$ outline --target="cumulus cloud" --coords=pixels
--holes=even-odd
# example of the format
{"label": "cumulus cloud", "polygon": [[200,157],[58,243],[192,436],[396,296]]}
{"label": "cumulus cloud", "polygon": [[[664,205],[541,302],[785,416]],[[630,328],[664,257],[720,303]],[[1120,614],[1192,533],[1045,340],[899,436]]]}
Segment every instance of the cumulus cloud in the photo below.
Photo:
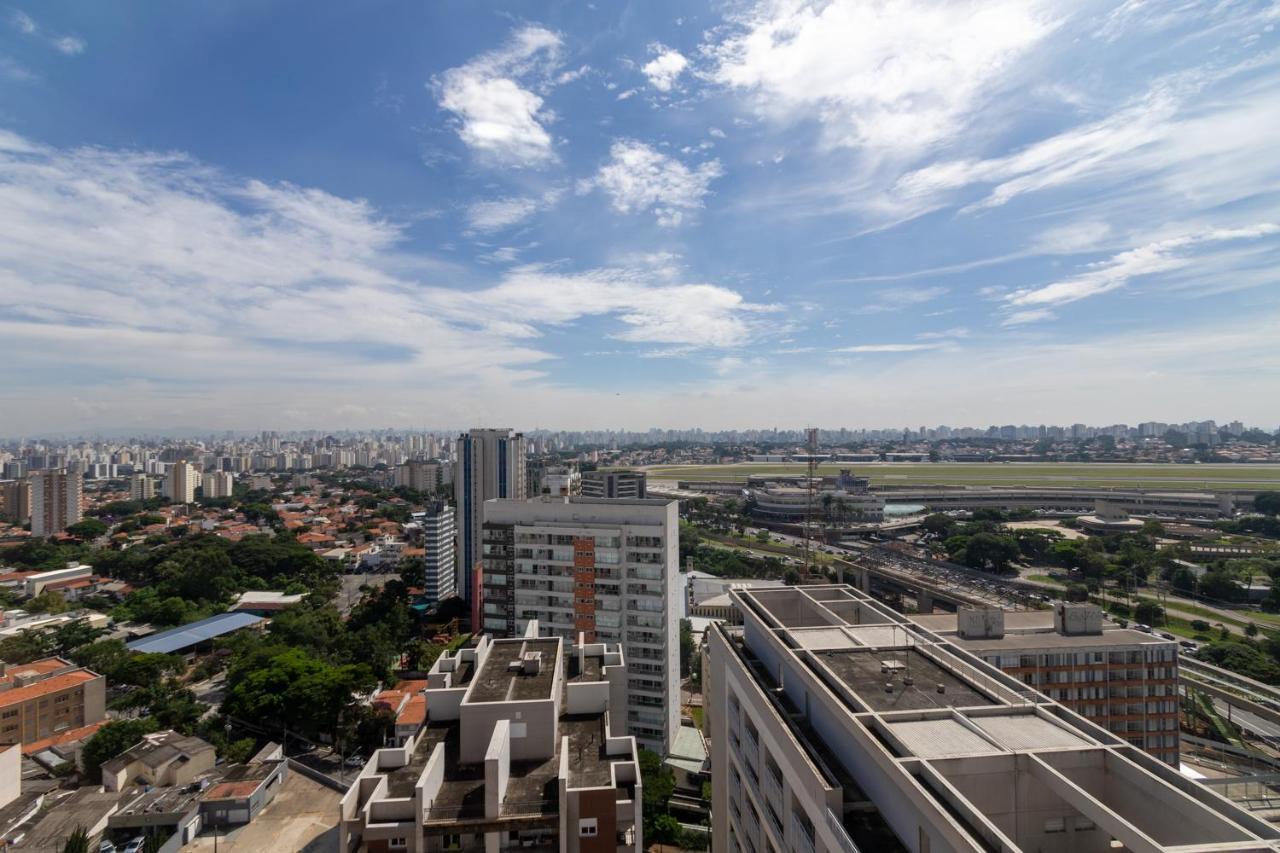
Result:
{"label": "cumulus cloud", "polygon": [[67,55],[77,55],[85,51],[86,45],[85,41],[79,37],[71,36],[64,36],[54,40],[53,45],[57,50]]}
{"label": "cumulus cloud", "polygon": [[508,43],[500,49],[479,55],[468,63],[445,71],[434,83],[440,106],[454,115],[456,131],[463,142],[474,151],[505,165],[518,166],[536,166],[555,159],[552,138],[546,126],[554,118],[544,107],[544,99],[532,89],[553,85],[549,78],[559,66],[562,40],[559,35],[542,27],[528,26],[516,32]]}
{"label": "cumulus cloud", "polygon": [[759,112],[778,121],[818,120],[826,146],[874,149],[899,153],[925,151],[954,137],[1000,85],[1004,76],[1057,26],[1036,0],[1009,0],[939,4],[913,0],[891,3],[865,3],[852,0],[761,0],[738,19],[725,37],[706,46],[715,63],[710,75],[716,82],[750,96]]}
{"label": "cumulus cloud", "polygon": [[670,227],[680,225],[685,215],[702,207],[711,182],[724,173],[719,161],[713,159],[692,168],[646,144],[635,140],[619,139],[611,145],[609,162],[600,168],[595,177],[580,183],[579,190],[585,192],[598,187],[609,196],[615,210],[622,213],[653,211],[660,225]]}
{"label": "cumulus cloud", "polygon": [[[276,413],[286,397],[314,418],[330,410],[334,386],[350,378],[366,396],[469,376],[495,400],[514,384],[540,379],[554,356],[536,343],[557,329],[590,320],[590,334],[638,345],[664,344],[694,350],[742,346],[771,331],[761,322],[773,306],[751,303],[729,287],[681,279],[670,263],[635,262],[583,271],[520,267],[488,280],[406,247],[405,228],[363,200],[342,198],[314,188],[239,178],[180,154],[46,146],[0,131],[0,358],[16,376],[62,374],[73,387],[77,376],[146,385],[150,396],[158,384],[179,383],[220,399],[257,399]],[[329,388],[313,397],[307,388],[322,377]],[[12,390],[0,394],[0,406],[10,407]],[[24,383],[23,395],[39,390]]]}
{"label": "cumulus cloud", "polygon": [[538,199],[530,197],[509,197],[499,199],[476,202],[468,207],[466,215],[467,223],[470,230],[483,233],[498,231],[523,222],[537,211],[539,204]]}
{"label": "cumulus cloud", "polygon": [[656,54],[655,58],[646,64],[641,69],[648,79],[650,84],[659,91],[664,93],[671,91],[680,76],[688,66],[688,60],[679,51],[659,45],[653,45],[650,50]]}

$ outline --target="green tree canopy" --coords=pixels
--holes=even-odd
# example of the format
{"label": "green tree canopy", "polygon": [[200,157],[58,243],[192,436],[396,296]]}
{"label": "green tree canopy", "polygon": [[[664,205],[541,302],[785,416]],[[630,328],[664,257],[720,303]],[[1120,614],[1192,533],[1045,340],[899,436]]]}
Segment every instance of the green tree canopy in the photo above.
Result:
{"label": "green tree canopy", "polygon": [[101,784],[101,765],[125,751],[140,741],[144,735],[157,730],[157,726],[153,720],[145,718],[115,720],[104,725],[95,733],[85,745],[81,754],[81,765],[87,779],[94,784]]}

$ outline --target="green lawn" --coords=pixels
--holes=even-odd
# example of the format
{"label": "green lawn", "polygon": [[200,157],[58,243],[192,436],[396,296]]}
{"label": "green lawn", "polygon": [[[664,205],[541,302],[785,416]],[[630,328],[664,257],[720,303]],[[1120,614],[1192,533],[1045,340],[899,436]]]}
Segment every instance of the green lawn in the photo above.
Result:
{"label": "green lawn", "polygon": [[703,728],[704,714],[704,710],[702,706],[689,706],[690,715],[694,721],[697,728],[701,730]]}
{"label": "green lawn", "polygon": [[1064,581],[1058,578],[1043,574],[1029,574],[1024,577],[1028,580],[1062,586],[1067,585]]}
{"label": "green lawn", "polygon": [[[1280,465],[1074,463],[826,463],[819,466],[820,474],[834,474],[845,468],[852,469],[857,475],[869,477],[874,485],[920,485],[931,484],[1011,486],[1094,486],[1164,488],[1188,490],[1280,489]],[[751,475],[803,475],[808,471],[806,465],[777,463],[738,463],[722,465],[651,466],[646,469],[653,480],[705,479],[744,480]]]}

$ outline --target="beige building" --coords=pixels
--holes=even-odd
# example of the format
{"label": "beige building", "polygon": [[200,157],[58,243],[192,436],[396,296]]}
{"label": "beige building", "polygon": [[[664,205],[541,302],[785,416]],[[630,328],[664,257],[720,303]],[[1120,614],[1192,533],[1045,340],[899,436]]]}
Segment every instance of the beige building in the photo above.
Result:
{"label": "beige building", "polygon": [[444,470],[441,463],[416,460],[412,460],[397,466],[394,470],[394,478],[393,482],[396,487],[404,487],[428,495],[433,495],[439,487],[444,484]]}
{"label": "beige building", "polygon": [[25,479],[0,482],[0,519],[17,524],[24,524],[31,516],[31,482]]}
{"label": "beige building", "polygon": [[195,498],[195,490],[199,483],[199,475],[194,466],[185,461],[179,461],[172,464],[166,474],[162,490],[164,497],[175,503],[193,503]]}
{"label": "beige building", "polygon": [[405,686],[425,699],[425,722],[399,746],[376,751],[341,801],[338,848],[343,851],[423,853],[450,850],[557,850],[566,853],[621,853],[642,850],[642,794],[635,738],[620,734],[613,718],[624,694],[626,669],[621,651],[600,642],[571,645],[560,638],[539,638],[536,622],[525,637],[495,640],[483,635],[474,644],[440,656],[428,674],[426,687]]}
{"label": "beige building", "polygon": [[215,747],[198,737],[188,736],[170,730],[145,735],[141,741],[119,755],[101,765],[103,786],[106,791],[121,791],[133,785],[149,785],[155,787],[170,787],[187,785],[203,773],[213,768],[216,758]]}
{"label": "beige building", "polygon": [[235,478],[233,474],[223,471],[215,471],[204,474],[201,479],[204,498],[219,498],[232,497],[234,493]]}
{"label": "beige building", "polygon": [[36,537],[48,537],[62,532],[68,527],[82,520],[83,479],[81,473],[72,473],[64,469],[50,469],[32,472],[30,476],[31,492],[31,534]]}
{"label": "beige building", "polygon": [[63,659],[54,657],[26,664],[7,665],[0,661],[0,744],[28,744],[105,719],[105,678]]}
{"label": "beige building", "polygon": [[1139,631],[1106,625],[1100,608],[1087,604],[1059,604],[1052,610],[1007,612],[996,608],[963,608],[956,614],[912,615],[915,621],[1146,752],[1176,767],[1179,763],[1178,643]]}
{"label": "beige building", "polygon": [[144,473],[134,473],[130,479],[130,500],[146,500],[155,497],[155,484],[154,479]]}
{"label": "beige building", "polygon": [[728,592],[744,618],[741,629],[715,623],[709,628],[705,691],[713,770],[712,849],[715,853],[852,853],[856,851],[1090,853],[1211,850],[1280,851],[1280,829],[1182,775],[1178,771],[853,588],[838,584],[777,589],[733,589]]}

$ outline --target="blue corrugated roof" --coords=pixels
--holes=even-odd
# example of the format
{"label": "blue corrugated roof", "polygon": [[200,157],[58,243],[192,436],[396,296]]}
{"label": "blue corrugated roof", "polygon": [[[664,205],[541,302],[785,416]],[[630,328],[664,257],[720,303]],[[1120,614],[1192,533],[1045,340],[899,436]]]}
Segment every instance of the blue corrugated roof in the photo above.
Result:
{"label": "blue corrugated roof", "polygon": [[263,617],[244,612],[229,612],[175,628],[128,643],[127,648],[131,651],[166,654],[176,652],[194,645],[264,621]]}

